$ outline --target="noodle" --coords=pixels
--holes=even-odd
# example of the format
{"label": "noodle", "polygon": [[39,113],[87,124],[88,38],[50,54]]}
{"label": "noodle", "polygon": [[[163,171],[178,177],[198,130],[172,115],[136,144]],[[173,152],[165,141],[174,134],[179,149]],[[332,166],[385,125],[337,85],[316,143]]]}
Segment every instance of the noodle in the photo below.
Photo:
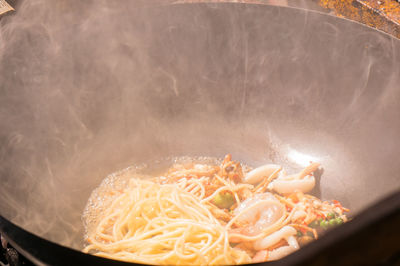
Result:
{"label": "noodle", "polygon": [[85,247],[84,252],[93,252],[97,255],[109,258],[141,263],[156,264],[170,264],[183,265],[194,264],[198,265],[215,264],[236,264],[250,262],[250,258],[243,250],[232,248],[229,244],[227,231],[211,213],[205,205],[199,202],[195,196],[174,185],[168,184],[161,185],[153,182],[132,178],[131,183],[124,193],[115,200],[105,216],[96,227],[95,234],[89,235],[87,241],[92,244]]}

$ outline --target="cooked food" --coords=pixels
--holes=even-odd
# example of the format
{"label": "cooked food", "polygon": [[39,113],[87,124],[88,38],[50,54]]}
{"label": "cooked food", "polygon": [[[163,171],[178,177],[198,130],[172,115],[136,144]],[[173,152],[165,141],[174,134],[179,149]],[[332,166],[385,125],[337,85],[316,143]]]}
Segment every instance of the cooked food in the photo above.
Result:
{"label": "cooked food", "polygon": [[280,259],[316,239],[323,231],[348,221],[344,213],[349,211],[337,201],[323,201],[307,193],[315,187],[314,172],[318,170],[320,163],[313,162],[298,174],[286,175],[281,166],[272,164],[262,166],[252,170],[238,162],[233,161],[228,154],[220,164],[188,162],[175,164],[163,174],[148,178],[133,174],[120,186],[95,191],[88,203],[84,216],[87,231],[85,252],[113,259],[139,263],[162,265],[221,265],[268,261]]}

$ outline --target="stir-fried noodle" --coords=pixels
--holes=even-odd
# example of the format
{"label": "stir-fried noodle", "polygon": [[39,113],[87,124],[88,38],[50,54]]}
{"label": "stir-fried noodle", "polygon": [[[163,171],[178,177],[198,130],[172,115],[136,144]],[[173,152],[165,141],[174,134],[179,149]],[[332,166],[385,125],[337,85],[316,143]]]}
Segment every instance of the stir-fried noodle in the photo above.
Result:
{"label": "stir-fried noodle", "polygon": [[[149,179],[144,179],[132,176],[124,188],[108,192],[111,199],[107,207],[101,210],[95,223],[87,233],[85,252],[109,258],[146,264],[191,265],[237,264],[266,261],[279,259],[295,251],[300,247],[317,238],[320,233],[347,220],[344,212],[349,211],[336,201],[328,202],[307,194],[315,185],[314,173],[319,167],[319,163],[312,163],[300,173],[287,176],[279,165],[265,165],[249,171],[243,169],[241,164],[232,160],[228,154],[220,165],[187,163],[173,165],[165,174]],[[93,204],[88,204],[87,211],[93,211]]]}

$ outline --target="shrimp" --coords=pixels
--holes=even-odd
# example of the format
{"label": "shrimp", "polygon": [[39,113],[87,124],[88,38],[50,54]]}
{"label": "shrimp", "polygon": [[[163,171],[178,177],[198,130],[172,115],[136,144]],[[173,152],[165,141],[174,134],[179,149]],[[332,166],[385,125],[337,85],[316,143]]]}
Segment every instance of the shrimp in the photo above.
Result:
{"label": "shrimp", "polygon": [[316,171],[320,165],[319,163],[312,163],[299,173],[294,175],[286,176],[281,175],[276,179],[269,184],[268,187],[271,190],[273,190],[281,194],[289,194],[298,191],[305,193],[310,191],[314,188],[315,184],[315,179],[312,173]]}
{"label": "shrimp", "polygon": [[[242,235],[247,236],[246,240],[251,242],[252,248],[257,251],[253,258],[253,262],[269,261],[278,259],[300,248],[294,235],[297,233],[297,230],[291,226],[284,226],[275,232],[268,234],[267,229],[275,226],[286,217],[285,206],[274,196],[270,193],[263,193],[261,194],[256,194],[251,198],[249,198],[244,201],[234,210],[233,214],[235,215],[231,222],[233,223],[245,225],[239,228],[233,229],[230,232],[231,236],[229,240],[232,243],[238,243],[244,240],[238,236]],[[286,241],[288,245],[282,246]],[[273,229],[277,230],[281,225]],[[266,235],[262,236],[264,232]],[[254,239],[250,237],[256,237]]]}
{"label": "shrimp", "polygon": [[245,175],[244,180],[247,183],[253,184],[254,185],[261,182],[263,179],[267,178],[273,173],[279,169],[281,169],[281,166],[274,164],[267,164],[256,168],[249,172]]}
{"label": "shrimp", "polygon": [[296,191],[300,191],[304,193],[311,191],[315,185],[315,179],[312,173],[316,171],[321,164],[314,162],[298,173],[293,175],[286,175],[281,166],[273,164],[267,164],[256,168],[246,174],[244,178],[244,182],[255,185],[258,184],[254,191],[257,193],[265,191],[267,189],[275,191],[281,194],[288,194],[292,193]]}
{"label": "shrimp", "polygon": [[[259,262],[277,260],[299,249],[299,245],[294,235],[298,232],[291,226],[285,226],[278,231],[277,231],[269,235],[262,239],[260,239],[254,242],[254,249],[259,251],[253,256],[253,262]],[[283,238],[289,245],[280,246],[276,248],[272,249],[273,246],[281,242]]]}
{"label": "shrimp", "polygon": [[275,223],[285,215],[285,206],[278,201],[271,193],[264,193],[260,194],[256,194],[251,198],[247,199],[237,206],[233,212],[235,221],[239,224],[247,225],[240,228],[234,229],[233,232],[243,234],[249,236],[253,236],[261,233],[267,228]]}
{"label": "shrimp", "polygon": [[289,244],[291,246],[296,249],[300,248],[299,247],[296,240],[294,236],[297,232],[298,231],[291,226],[284,226],[279,230],[265,237],[254,242],[254,249],[257,250],[262,250],[267,249],[271,247],[283,239],[285,239]]}

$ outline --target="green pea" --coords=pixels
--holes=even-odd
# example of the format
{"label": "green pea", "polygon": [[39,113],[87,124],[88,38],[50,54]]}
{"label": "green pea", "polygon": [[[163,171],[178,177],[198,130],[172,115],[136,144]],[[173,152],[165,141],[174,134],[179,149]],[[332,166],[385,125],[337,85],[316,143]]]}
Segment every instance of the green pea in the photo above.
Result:
{"label": "green pea", "polygon": [[327,229],[329,225],[329,224],[326,220],[322,220],[320,223],[320,227],[324,228],[322,229]]}
{"label": "green pea", "polygon": [[330,221],[328,222],[330,227],[336,226],[337,224],[337,223],[336,219],[330,219],[332,220],[328,220]]}
{"label": "green pea", "polygon": [[338,217],[336,219],[336,224],[339,225],[343,224],[343,222],[344,222],[342,218]]}
{"label": "green pea", "polygon": [[328,220],[334,219],[336,215],[334,212],[330,212],[332,213],[328,213],[327,216]]}
{"label": "green pea", "polygon": [[223,193],[223,192],[218,194],[214,197],[213,202],[217,207],[224,209],[229,209],[235,202],[235,200],[232,194],[230,193]]}
{"label": "green pea", "polygon": [[297,231],[297,232],[296,236],[299,237],[303,236],[303,233],[301,231]]}

